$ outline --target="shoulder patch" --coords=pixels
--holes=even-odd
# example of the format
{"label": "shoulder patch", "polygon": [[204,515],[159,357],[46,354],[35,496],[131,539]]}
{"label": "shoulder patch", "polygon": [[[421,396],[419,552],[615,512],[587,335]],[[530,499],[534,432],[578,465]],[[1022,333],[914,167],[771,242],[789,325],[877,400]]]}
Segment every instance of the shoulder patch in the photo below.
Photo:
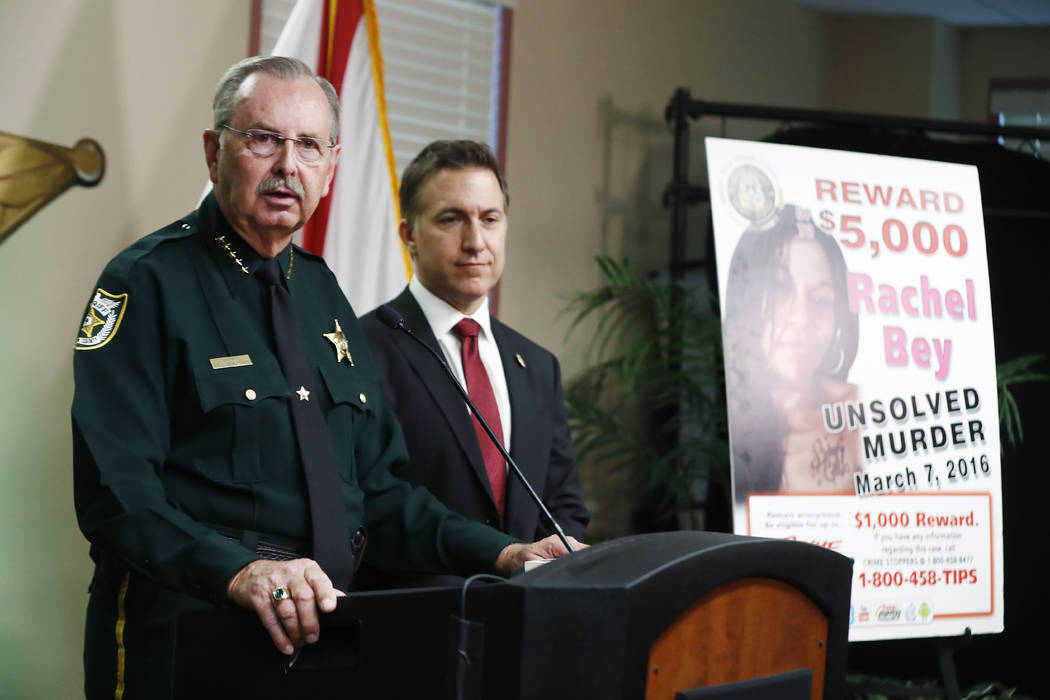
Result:
{"label": "shoulder patch", "polygon": [[116,334],[127,306],[128,300],[128,293],[114,295],[99,287],[95,293],[87,309],[76,340],[75,349],[80,350],[98,349],[108,343]]}

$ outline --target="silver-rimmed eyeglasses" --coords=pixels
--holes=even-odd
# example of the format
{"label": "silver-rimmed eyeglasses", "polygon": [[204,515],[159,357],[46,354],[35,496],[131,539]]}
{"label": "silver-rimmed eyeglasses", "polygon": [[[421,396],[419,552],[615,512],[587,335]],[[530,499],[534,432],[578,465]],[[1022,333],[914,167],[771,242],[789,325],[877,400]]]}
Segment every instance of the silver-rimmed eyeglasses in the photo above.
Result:
{"label": "silver-rimmed eyeglasses", "polygon": [[223,123],[220,127],[244,136],[248,148],[253,154],[263,157],[270,157],[283,147],[285,141],[290,141],[294,144],[296,153],[299,159],[305,163],[314,163],[320,161],[325,153],[325,149],[333,149],[335,144],[309,137],[302,137],[296,138],[269,131],[258,129],[239,130]]}

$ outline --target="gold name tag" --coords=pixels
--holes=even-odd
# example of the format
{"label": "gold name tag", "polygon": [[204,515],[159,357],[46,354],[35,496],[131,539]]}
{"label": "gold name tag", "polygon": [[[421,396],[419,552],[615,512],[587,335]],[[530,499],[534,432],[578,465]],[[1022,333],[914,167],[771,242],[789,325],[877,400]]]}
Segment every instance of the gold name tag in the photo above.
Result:
{"label": "gold name tag", "polygon": [[209,360],[212,368],[216,370],[220,369],[253,365],[252,360],[248,354],[241,355],[213,358]]}

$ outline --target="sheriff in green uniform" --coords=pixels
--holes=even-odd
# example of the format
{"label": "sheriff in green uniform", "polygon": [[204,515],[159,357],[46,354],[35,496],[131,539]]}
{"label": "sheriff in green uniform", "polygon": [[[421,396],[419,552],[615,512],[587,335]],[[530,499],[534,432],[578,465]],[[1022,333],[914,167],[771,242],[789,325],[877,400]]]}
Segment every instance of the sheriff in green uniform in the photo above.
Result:
{"label": "sheriff in green uniform", "polygon": [[[362,526],[368,533],[367,557],[370,564],[395,570],[469,573],[512,570],[527,560],[565,553],[554,538],[527,545],[449,512],[430,496],[391,475],[406,456],[400,426],[380,395],[376,371],[354,313],[323,260],[291,244],[292,234],[304,224],[328,189],[338,157],[338,101],[331,86],[293,58],[250,58],[232,67],[218,84],[214,104],[214,128],[204,132],[204,151],[214,190],[192,214],[136,242],[106,266],[88,304],[76,341],[73,419],[76,509],[96,564],[88,608],[85,655],[86,689],[88,698],[160,698],[170,694],[175,623],[180,612],[233,603],[255,611],[277,647],[286,654],[319,638],[319,614],[333,610],[339,592],[311,553],[311,505],[291,405],[297,401],[315,401],[331,444],[346,521],[336,524],[348,542]],[[309,380],[291,387],[283,371],[270,312],[269,289],[255,273],[275,257],[292,304],[309,364]]]}

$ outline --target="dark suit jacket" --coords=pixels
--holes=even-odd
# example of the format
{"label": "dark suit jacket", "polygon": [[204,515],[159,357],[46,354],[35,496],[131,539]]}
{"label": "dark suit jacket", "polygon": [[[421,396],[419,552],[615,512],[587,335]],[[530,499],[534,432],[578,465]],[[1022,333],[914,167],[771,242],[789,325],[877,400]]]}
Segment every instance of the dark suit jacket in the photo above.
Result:
{"label": "dark suit jacket", "polygon": [[[379,372],[383,394],[401,421],[411,459],[398,475],[414,484],[423,485],[452,510],[498,528],[498,517],[472,421],[462,399],[436,358],[403,332],[390,328],[377,319],[374,311],[360,319]],[[501,354],[511,407],[511,456],[567,534],[582,540],[590,516],[583,504],[574,450],[564,408],[559,364],[552,354],[493,318],[492,331]],[[554,532],[517,478],[508,473],[504,531],[524,541],[534,541]],[[442,351],[418,303],[407,288],[389,304],[404,316],[406,326],[437,353]]]}

